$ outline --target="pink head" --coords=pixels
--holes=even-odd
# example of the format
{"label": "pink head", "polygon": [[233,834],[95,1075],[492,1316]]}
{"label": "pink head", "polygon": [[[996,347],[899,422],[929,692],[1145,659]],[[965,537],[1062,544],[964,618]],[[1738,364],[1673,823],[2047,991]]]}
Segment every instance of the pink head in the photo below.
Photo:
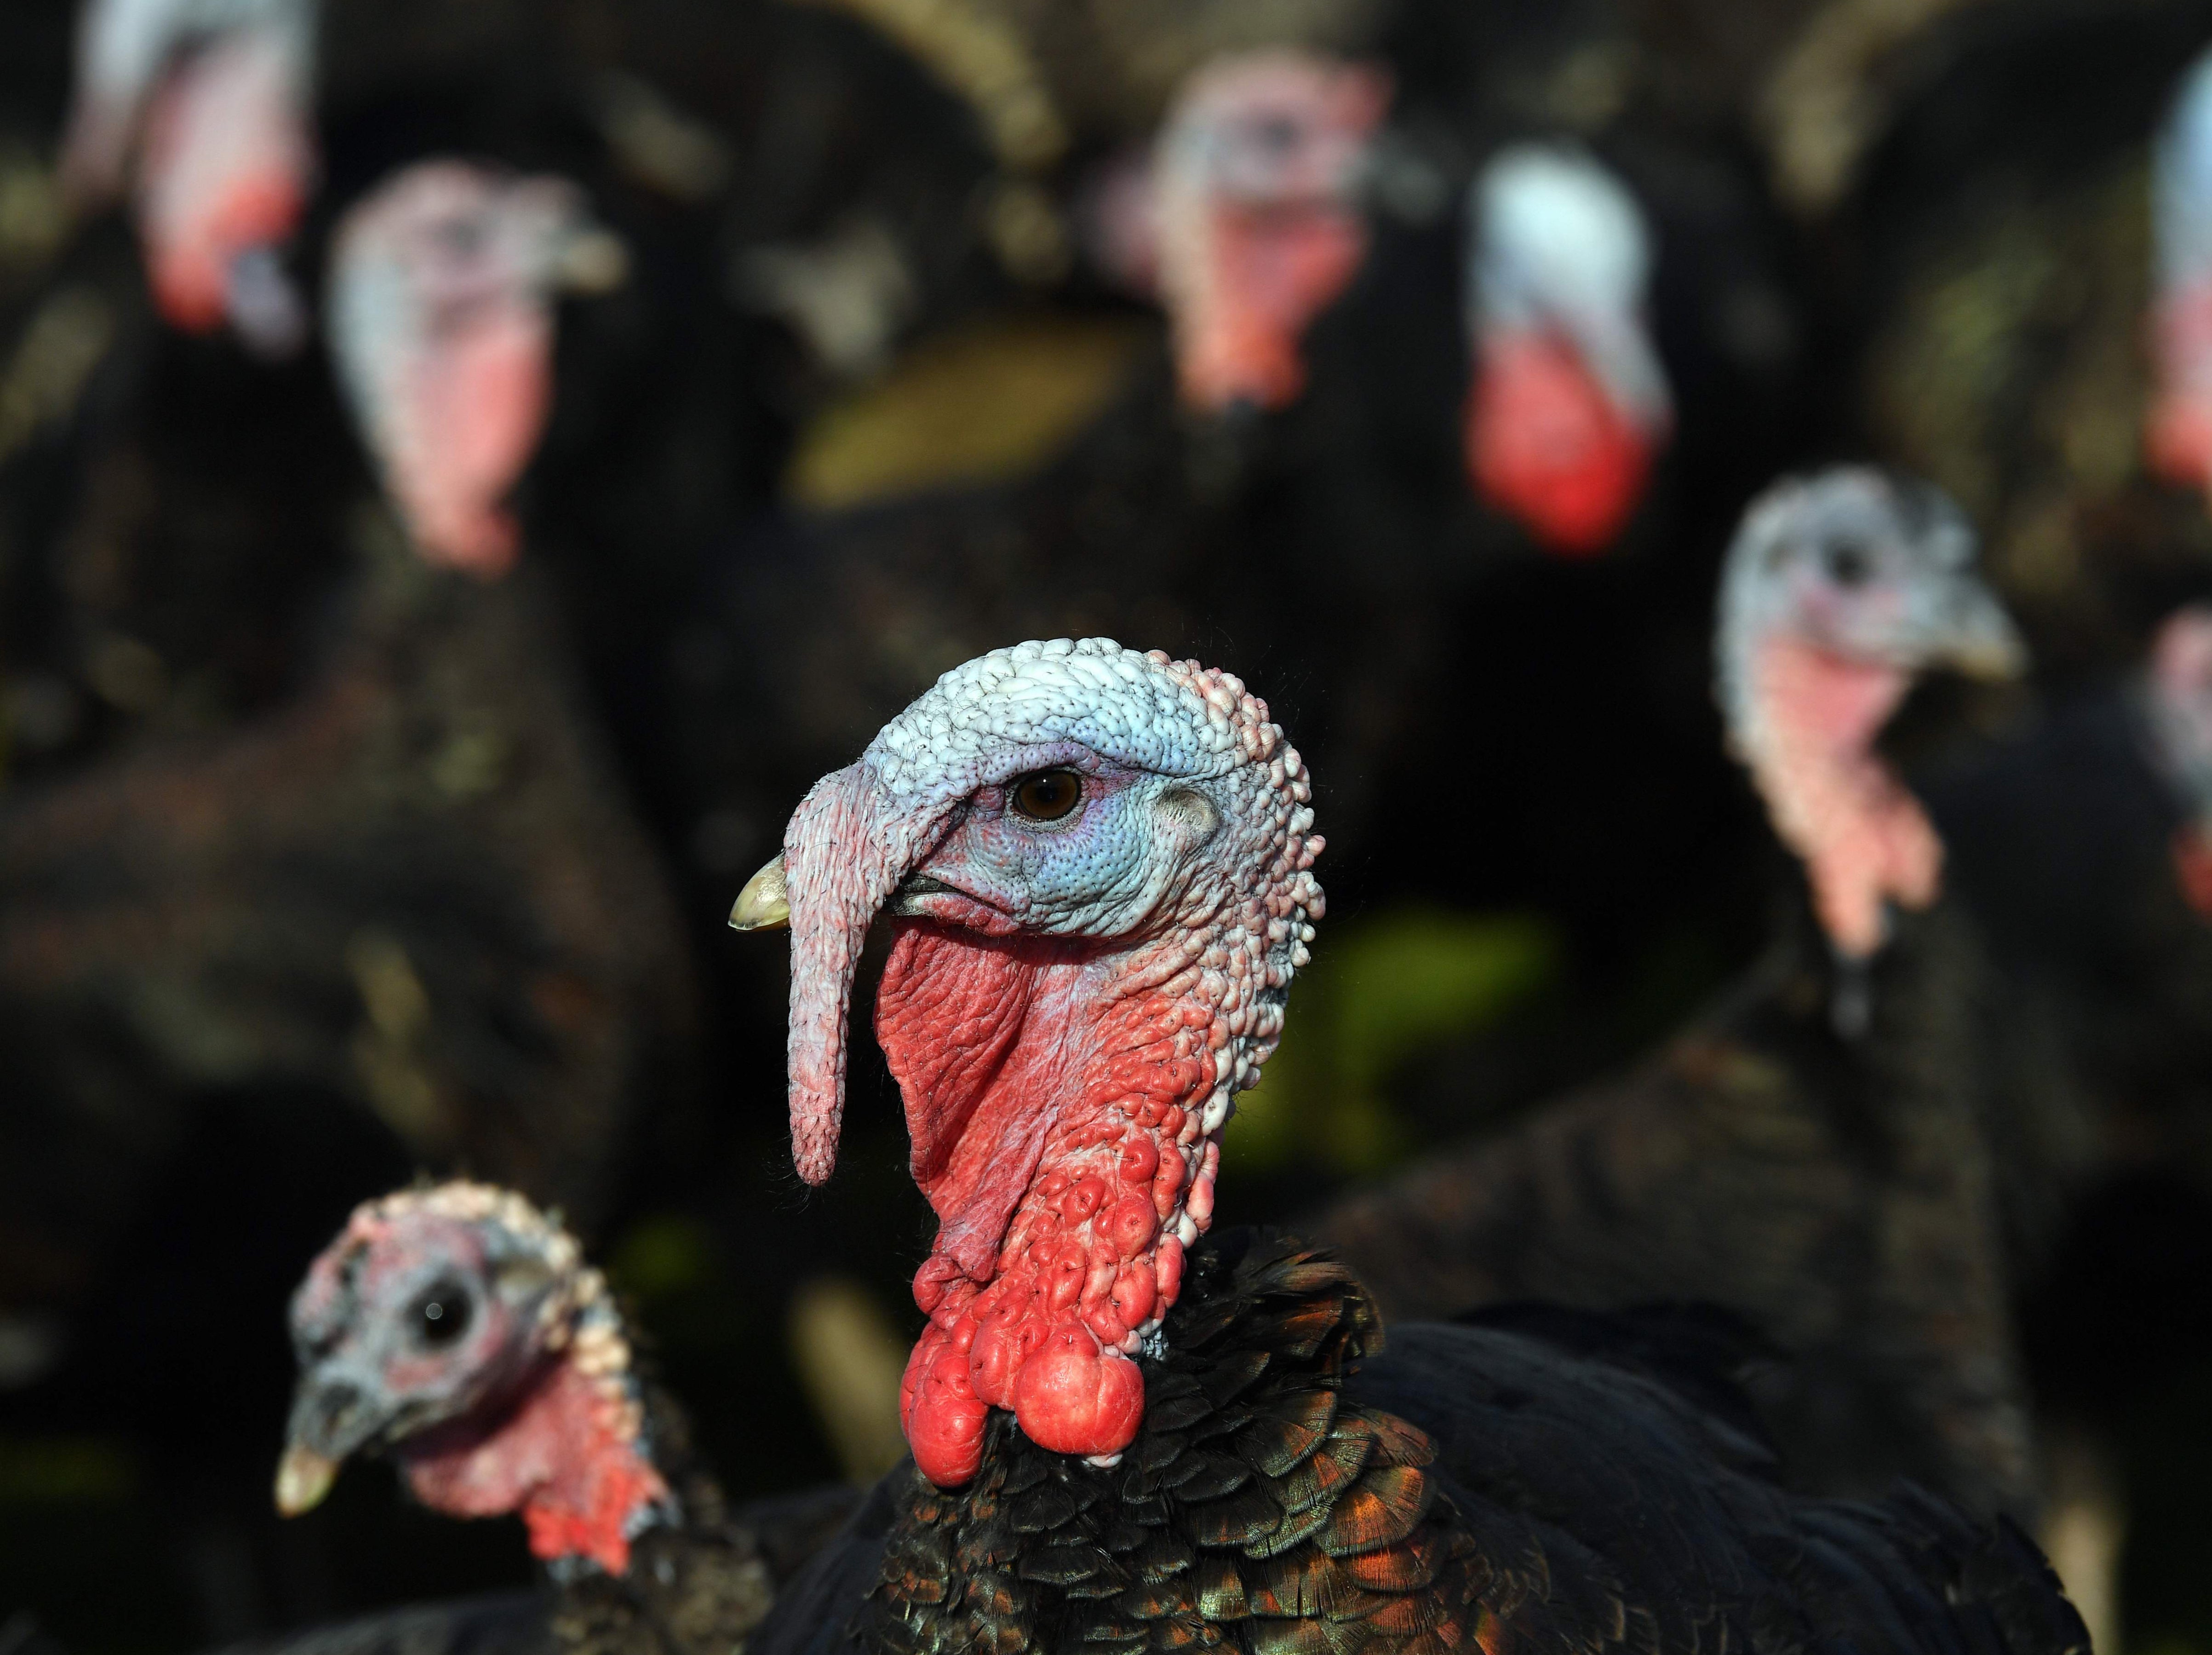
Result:
{"label": "pink head", "polygon": [[1942,849],[1923,812],[1874,747],[1876,738],[1920,673],[1939,664],[1990,677],[2019,672],[2025,653],[2008,615],[1974,572],[1975,535],[1958,508],[1933,486],[1857,466],[1776,484],[1748,507],[1723,569],[1717,649],[1719,694],[1732,747],[1750,768],[1780,838],[1805,861],[1817,916],[1840,956],[1869,958],[1887,937],[1888,906],[1923,909],[1937,896]]}
{"label": "pink head", "polygon": [[503,503],[535,450],[550,409],[555,296],[562,290],[597,291],[622,279],[621,245],[592,222],[580,191],[558,178],[517,178],[460,161],[436,161],[410,167],[349,210],[336,234],[327,306],[332,350],[357,421],[396,506],[425,558],[490,579],[512,567],[519,551],[519,529]]}
{"label": "pink head", "polygon": [[276,253],[297,226],[318,170],[311,129],[315,9],[311,0],[95,0],[84,12],[79,46],[79,82],[63,160],[64,181],[80,204],[89,204],[121,194],[135,167],[137,215],[155,302],[167,321],[186,332],[209,332],[230,320],[251,345],[273,355],[295,349],[306,332],[302,308],[282,272]]}
{"label": "pink head", "polygon": [[1464,425],[1469,477],[1486,501],[1524,522],[1541,545],[1561,556],[1584,557],[1604,550],[1632,513],[1673,419],[1667,380],[1642,315],[1652,255],[1641,211],[1624,186],[1590,155],[1561,146],[1527,143],[1504,149],[1486,166],[1471,193],[1468,315],[1475,364]]}
{"label": "pink head", "polygon": [[2153,212],[2157,259],[2151,338],[2155,392],[2145,429],[2147,454],[2154,471],[2176,484],[2212,493],[2212,54],[2206,55],[2186,75],[2154,152]]}
{"label": "pink head", "polygon": [[1059,1451],[1112,1457],[1133,1437],[1144,1404],[1135,1354],[1179,1292],[1183,1250],[1211,1221],[1219,1136],[1236,1091],[1252,1084],[1279,1036],[1287,988],[1322,911],[1307,776],[1263,704],[1231,676],[1094,639],[1002,648],[954,670],[879,734],[857,764],[820,782],[791,820],[780,872],[793,937],[789,1079],[794,1150],[801,1176],[818,1183],[832,1171],[842,1110],[849,995],[862,941],[879,911],[894,915],[897,934],[877,999],[876,1031],[905,1099],[914,1174],[942,1221],[914,1292],[931,1323],[909,1360],[902,1401],[908,1438],[923,1472],[948,1485],[974,1474],[988,1408],[1010,1408],[1033,1440]]}
{"label": "pink head", "polygon": [[1305,382],[1298,342],[1306,326],[1347,287],[1365,256],[1367,232],[1358,199],[1368,145],[1388,106],[1390,83],[1382,70],[1279,48],[1219,59],[1199,72],[1182,90],[1157,143],[1152,179],[1156,279],[1171,319],[1183,399],[1199,410],[1216,413],[1242,404],[1273,410],[1296,400]]}
{"label": "pink head", "polygon": [[301,1372],[276,1488],[279,1511],[295,1516],[319,1502],[344,1459],[362,1451],[389,1453],[425,1505],[458,1518],[520,1513],[538,1557],[586,1560],[615,1574],[627,1569],[630,1540],[645,1527],[673,1516],[673,1498],[651,1460],[628,1342],[599,1273],[585,1266],[574,1238],[518,1195],[492,1186],[458,1182],[397,1193],[358,1208],[337,1240],[315,1260],[293,1300],[290,1319]]}
{"label": "pink head", "polygon": [[2184,897],[2199,914],[2212,919],[2212,607],[2192,604],[2176,611],[2161,625],[2154,641],[2142,691],[2154,759],[2182,801],[2188,817],[2174,836],[2172,851],[2178,885]]}

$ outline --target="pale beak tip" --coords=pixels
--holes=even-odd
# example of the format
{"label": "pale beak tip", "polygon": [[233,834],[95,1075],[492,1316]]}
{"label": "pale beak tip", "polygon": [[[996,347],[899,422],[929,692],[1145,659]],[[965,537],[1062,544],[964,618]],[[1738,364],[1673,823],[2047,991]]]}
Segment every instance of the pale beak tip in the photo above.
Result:
{"label": "pale beak tip", "polygon": [[786,878],[785,859],[781,853],[749,879],[737,898],[728,916],[730,928],[741,931],[781,929],[788,927],[790,916]]}
{"label": "pale beak tip", "polygon": [[274,1497],[276,1511],[284,1518],[298,1517],[313,1509],[325,1499],[335,1480],[340,1463],[298,1443],[289,1445],[281,1459],[275,1482]]}

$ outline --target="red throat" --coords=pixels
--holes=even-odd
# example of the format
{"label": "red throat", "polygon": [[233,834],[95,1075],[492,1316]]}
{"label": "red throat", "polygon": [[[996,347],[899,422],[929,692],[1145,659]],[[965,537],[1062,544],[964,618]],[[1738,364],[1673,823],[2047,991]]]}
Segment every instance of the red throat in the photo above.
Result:
{"label": "red throat", "polygon": [[904,1427],[920,1469],[941,1486],[963,1482],[977,1470],[988,1408],[1010,1408],[1031,1439],[1053,1451],[1105,1457],[1132,1440],[1143,1412],[1143,1382],[1132,1354],[1178,1293],[1183,1260],[1178,1220],[1202,1230],[1210,1220],[1218,1145],[1202,1132],[1200,1116],[1217,1075],[1212,1013],[1193,995],[1196,970],[1146,971],[1144,955],[1044,939],[999,940],[922,922],[902,929],[877,998],[876,1033],[906,1098],[915,1179],[942,1220],[939,1236],[915,1283],[915,1301],[931,1320],[908,1361],[901,1396]]}
{"label": "red throat", "polygon": [[519,1512],[526,1522],[532,1554],[542,1560],[586,1556],[615,1576],[628,1570],[631,1537],[645,1509],[671,1498],[665,1482],[639,1447],[635,1404],[615,1394],[610,1379],[586,1375],[565,1358],[552,1367],[489,1436],[464,1423],[428,1433],[401,1451],[406,1475],[416,1496],[437,1511],[456,1517],[488,1517]]}
{"label": "red throat", "polygon": [[1299,346],[1306,326],[1345,290],[1364,259],[1367,233],[1358,216],[1340,207],[1313,205],[1269,210],[1215,207],[1208,215],[1194,290],[1178,295],[1176,319],[1178,366],[1184,398],[1195,407],[1216,412],[1243,401],[1268,411],[1286,406],[1302,393],[1307,376]]}
{"label": "red throat", "polygon": [[2154,353],[2160,386],[2145,426],[2146,456],[2154,471],[2171,483],[2201,490],[2212,487],[2212,283],[2201,283],[2171,294],[2161,303],[2154,322]]}
{"label": "red throat", "polygon": [[1650,470],[1655,446],[1652,436],[1621,411],[1570,344],[1545,332],[1498,332],[1485,338],[1464,419],[1467,461],[1474,484],[1486,500],[1523,522],[1547,549],[1564,557],[1585,557],[1603,551],[1617,536],[1638,502]]}
{"label": "red throat", "polygon": [[1759,724],[1747,743],[1755,781],[1766,800],[1778,836],[1805,861],[1818,916],[1838,950],[1856,958],[1871,956],[1885,939],[1888,903],[1915,910],[1930,905],[1938,893],[1943,848],[1919,805],[1873,748],[1874,740],[1911,685],[1909,675],[1900,668],[1844,659],[1792,637],[1760,644],[1752,665]]}

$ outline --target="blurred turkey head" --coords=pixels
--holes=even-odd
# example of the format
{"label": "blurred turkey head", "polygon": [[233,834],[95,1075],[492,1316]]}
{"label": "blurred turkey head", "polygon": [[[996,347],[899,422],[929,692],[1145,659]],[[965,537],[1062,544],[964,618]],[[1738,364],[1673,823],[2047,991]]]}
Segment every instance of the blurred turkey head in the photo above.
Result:
{"label": "blurred turkey head", "polygon": [[2155,255],[2154,307],[2151,325],[2154,392],[2145,429],[2146,456],[2155,472],[2171,482],[2212,494],[2212,54],[2207,54],[2187,73],[2154,149],[2152,206]]}
{"label": "blurred turkey head", "polygon": [[300,1372],[275,1491],[279,1512],[297,1516],[321,1501],[346,1457],[365,1451],[389,1454],[424,1505],[456,1518],[521,1513],[534,1555],[546,1560],[585,1559],[617,1575],[628,1567],[630,1542],[643,1528],[673,1517],[673,1498],[650,1458],[629,1346],[604,1281],[560,1225],[511,1190],[459,1181],[399,1192],[357,1208],[338,1238],[314,1262],[291,1303],[290,1323]]}
{"label": "blurred turkey head", "polygon": [[1673,419],[1668,381],[1643,319],[1652,253],[1642,213],[1620,181],[1587,154],[1562,146],[1528,143],[1505,149],[1486,165],[1470,194],[1468,313],[1474,362],[1463,431],[1469,476],[1485,500],[1523,522],[1544,547],[1565,557],[1602,551],[1632,513]]}
{"label": "blurred turkey head", "polygon": [[976,1473],[989,1409],[1009,1409],[1040,1446],[1110,1463],[1133,1439],[1145,1409],[1139,1354],[1179,1293],[1185,1250],[1212,1221],[1222,1131],[1237,1092],[1252,1085],[1279,1037],[1288,989],[1322,913],[1309,777],[1264,704],[1231,675],[1094,638],[1001,648],[954,669],[878,734],[857,763],[818,782],[792,817],[782,855],[742,892],[732,924],[789,923],[792,938],[788,1074],[794,1158],[802,1177],[818,1184],[833,1171],[844,1100],[848,1012],[860,952],[878,914],[892,915],[896,937],[876,995],[875,1031],[906,1104],[913,1176],[942,1221],[913,1292],[929,1323],[910,1356],[902,1388],[902,1420],[919,1469],[945,1486]]}
{"label": "blurred turkey head", "polygon": [[2172,837],[2171,849],[2178,885],[2185,900],[2202,916],[2212,919],[2212,607],[2192,604],[2176,611],[2162,624],[2154,640],[2141,691],[2154,760],[2169,783],[2187,817]]}
{"label": "blurred turkey head", "polygon": [[[1179,381],[1187,405],[1215,414],[1242,405],[1273,411],[1296,400],[1306,380],[1298,345],[1304,328],[1349,285],[1365,255],[1368,233],[1358,198],[1369,143],[1388,106],[1390,83],[1383,70],[1286,49],[1221,58],[1198,72],[1182,89],[1156,143],[1151,175],[1151,254],[1158,291],[1170,316]],[[1142,267],[1142,256],[1124,253],[1124,265]]]}
{"label": "blurred turkey head", "polygon": [[170,323],[190,332],[210,332],[228,320],[252,348],[272,356],[294,351],[306,337],[305,308],[283,271],[278,254],[299,222],[318,170],[312,133],[315,0],[90,0],[79,21],[78,81],[61,164],[65,189],[82,209],[95,206],[134,186],[137,221],[156,306]]}
{"label": "blurred turkey head", "polygon": [[1717,652],[1718,693],[1732,750],[1748,767],[1780,839],[1805,861],[1816,915],[1838,954],[1848,961],[1870,958],[1887,936],[1889,905],[1922,910],[1937,897],[1943,849],[1923,811],[1875,747],[1877,736],[1920,674],[1940,665],[1983,677],[2012,676],[2023,667],[2026,652],[2005,611],[1975,572],[1976,538],[1962,512],[1934,486],[1867,468],[1842,467],[1776,484],[1751,503],[1728,553],[1721,585]]}
{"label": "blurred turkey head", "polygon": [[331,344],[354,415],[387,491],[425,559],[491,579],[511,569],[519,552],[519,527],[503,503],[537,447],[551,407],[555,301],[561,292],[599,292],[622,281],[627,263],[621,242],[592,220],[580,190],[557,177],[516,177],[475,165],[441,159],[409,167],[350,210],[336,231],[326,308]]}

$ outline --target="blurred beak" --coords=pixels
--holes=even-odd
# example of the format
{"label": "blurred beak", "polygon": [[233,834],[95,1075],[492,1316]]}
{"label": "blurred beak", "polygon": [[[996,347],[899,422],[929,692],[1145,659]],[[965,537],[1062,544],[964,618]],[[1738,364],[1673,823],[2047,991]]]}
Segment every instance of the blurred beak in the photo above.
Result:
{"label": "blurred beak", "polygon": [[327,1495],[345,1458],[368,1444],[387,1422],[381,1410],[372,1405],[370,1389],[345,1377],[313,1370],[303,1374],[296,1388],[288,1427],[286,1445],[279,1462],[273,1490],[277,1512],[289,1518],[312,1510]]}
{"label": "blurred beak", "polygon": [[791,920],[786,882],[786,860],[781,852],[747,881],[736,899],[728,918],[730,928],[739,931],[787,929]]}
{"label": "blurred beak", "polygon": [[611,231],[595,228],[574,235],[562,250],[557,270],[557,280],[564,291],[586,296],[605,294],[622,286],[628,278],[631,259],[626,244]]}
{"label": "blurred beak", "polygon": [[288,1518],[299,1516],[314,1508],[324,1500],[334,1482],[340,1463],[295,1442],[287,1446],[279,1463],[274,1489],[275,1506],[281,1516]]}
{"label": "blurred beak", "polygon": [[2027,666],[2028,652],[2014,623],[1994,593],[1976,578],[1961,579],[1952,595],[1945,621],[1931,655],[1932,659],[1972,678],[1998,682],[2019,677]]}

